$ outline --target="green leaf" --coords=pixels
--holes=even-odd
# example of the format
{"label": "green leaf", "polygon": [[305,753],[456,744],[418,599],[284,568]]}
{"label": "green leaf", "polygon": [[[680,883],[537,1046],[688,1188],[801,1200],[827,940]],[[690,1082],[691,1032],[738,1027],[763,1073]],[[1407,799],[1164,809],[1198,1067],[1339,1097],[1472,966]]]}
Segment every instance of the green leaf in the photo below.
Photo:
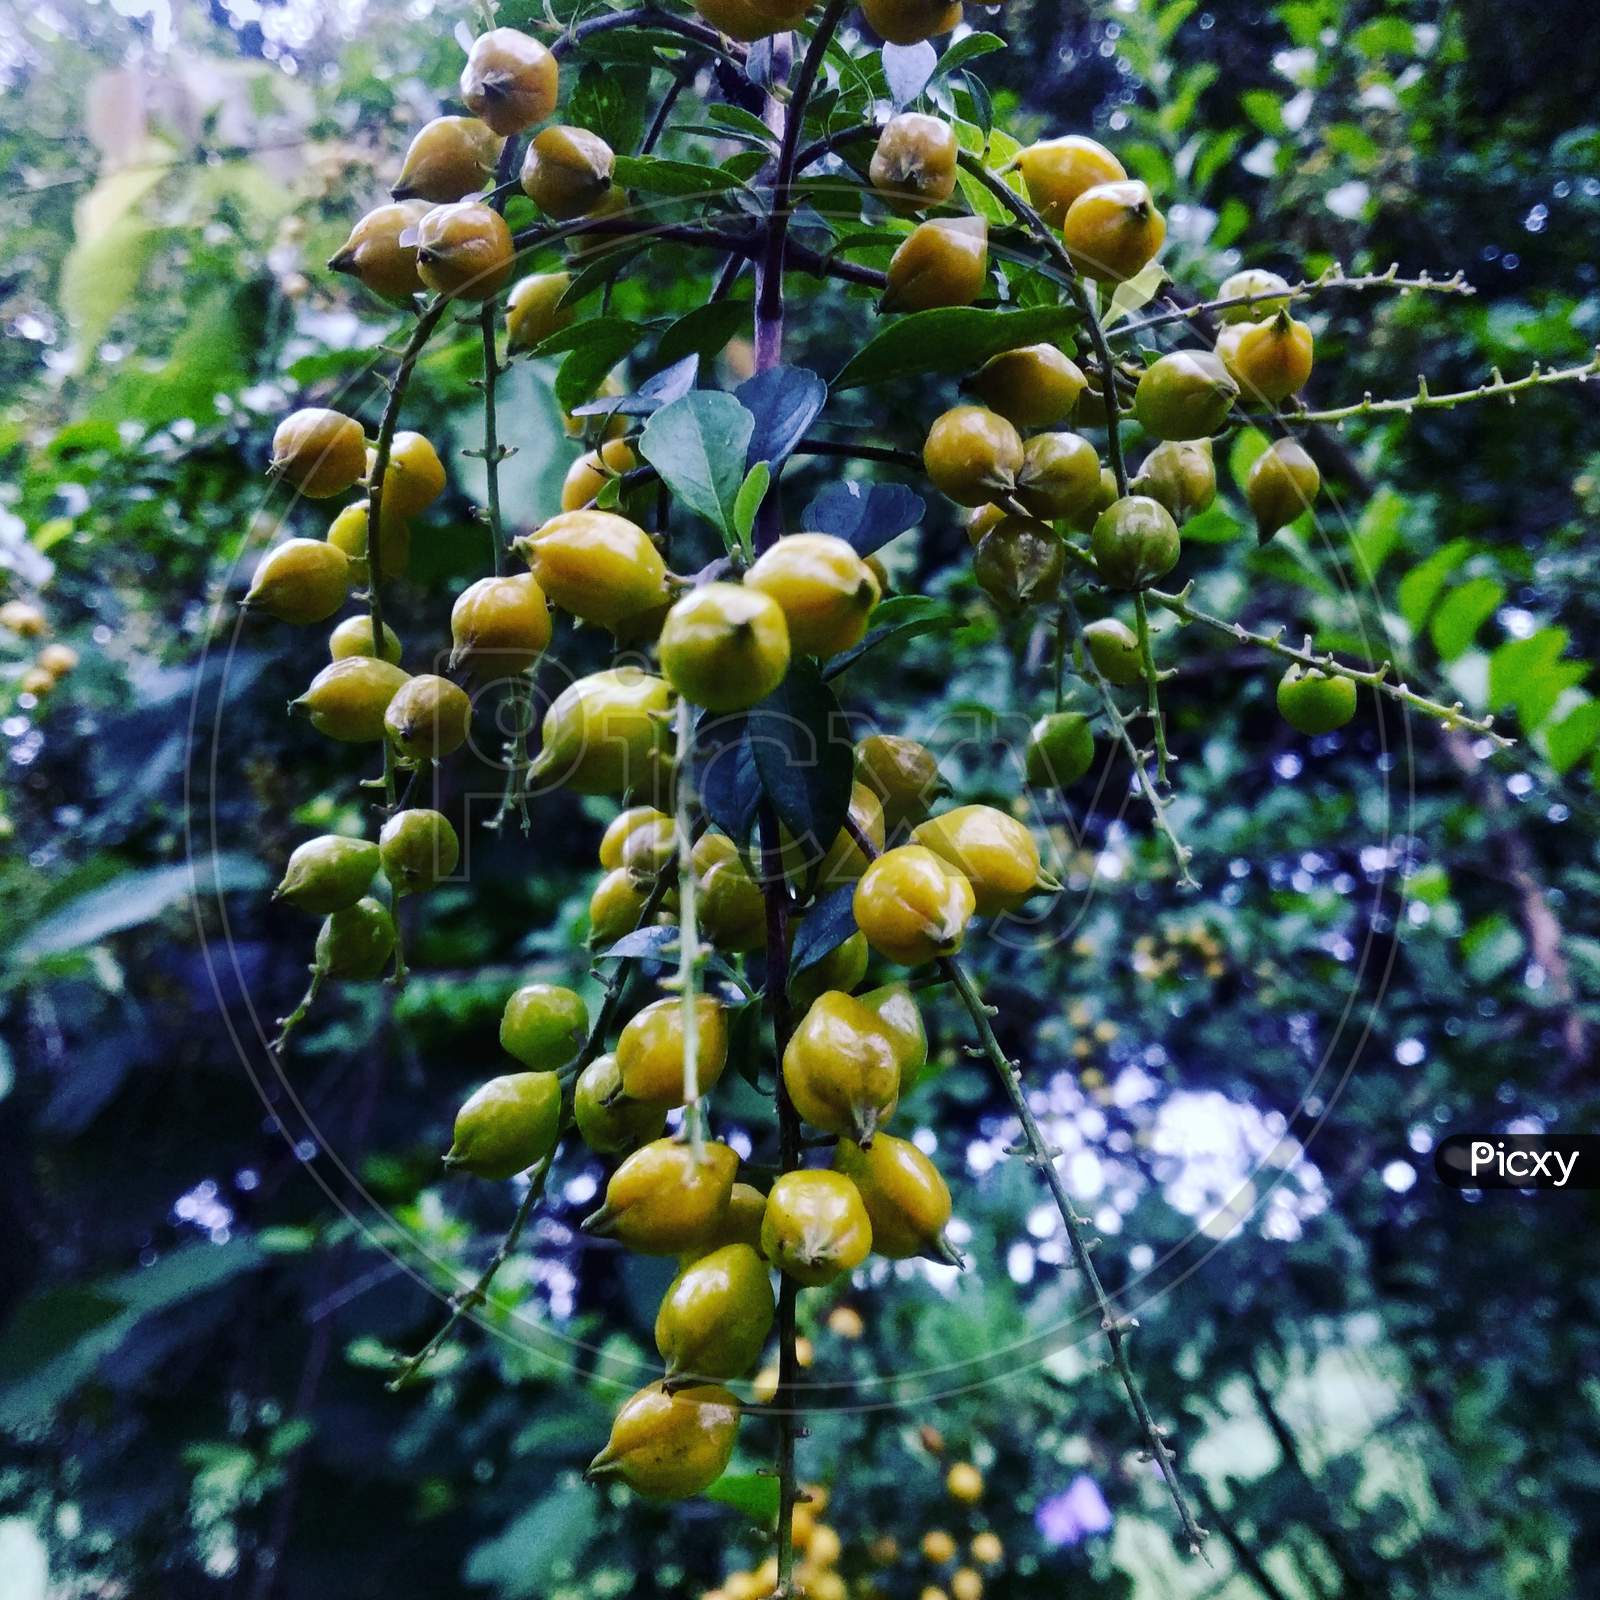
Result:
{"label": "green leaf", "polygon": [[[591,63],[584,66],[566,107],[563,121],[597,133],[616,151],[631,150],[637,146],[642,136],[651,75],[648,68]],[[624,158],[618,156],[618,167]]]}
{"label": "green leaf", "polygon": [[813,663],[803,659],[793,663],[782,685],[748,712],[749,737],[762,787],[787,829],[811,857],[818,860],[838,835],[848,810],[853,770],[853,744],[843,712]]}
{"label": "green leaf", "polygon": [[1133,277],[1117,285],[1110,304],[1102,320],[1102,326],[1109,327],[1146,305],[1156,294],[1167,277],[1166,269],[1159,263],[1153,261]]}
{"label": "green leaf", "polygon": [[1521,959],[1525,948],[1524,938],[1505,916],[1495,913],[1476,922],[1461,939],[1461,947],[1468,975],[1474,982],[1487,983],[1501,976]]}
{"label": "green leaf", "polygon": [[910,45],[882,44],[881,53],[883,72],[893,105],[898,110],[916,99],[928,84],[938,63],[938,56],[932,44],[924,40]]}
{"label": "green leaf", "polygon": [[1246,90],[1240,97],[1240,104],[1246,116],[1263,132],[1271,136],[1280,137],[1287,132],[1279,97],[1270,91],[1261,89]]}
{"label": "green leaf", "polygon": [[569,349],[552,386],[561,410],[568,412],[593,397],[608,374],[635,348],[647,331],[644,325],[615,317],[598,317],[577,323],[547,339],[536,351],[542,355]]}
{"label": "green leaf", "polygon": [[1532,732],[1549,715],[1561,693],[1581,682],[1589,673],[1585,663],[1560,661],[1571,636],[1561,627],[1545,627],[1524,639],[1506,641],[1493,652],[1489,664],[1488,703],[1492,711],[1514,706],[1525,728]]}
{"label": "green leaf", "polygon": [[663,333],[656,350],[656,361],[663,365],[670,365],[691,354],[707,358],[718,354],[736,334],[746,326],[752,314],[748,302],[724,299],[699,306],[678,319]]}
{"label": "green leaf", "polygon": [[1352,544],[1358,570],[1368,577],[1376,575],[1399,542],[1402,522],[1407,509],[1407,501],[1392,489],[1380,486],[1364,507],[1355,527]]}
{"label": "green leaf", "polygon": [[756,517],[771,483],[771,466],[765,461],[758,461],[748,472],[736,498],[734,509],[734,523],[739,542],[748,550]]}
{"label": "green leaf", "polygon": [[705,113],[709,122],[737,133],[741,133],[768,146],[777,146],[778,140],[772,131],[757,116],[741,107],[726,103],[709,106]]}
{"label": "green leaf", "polygon": [[475,1547],[465,1565],[465,1578],[469,1584],[488,1587],[507,1600],[547,1595],[557,1589],[557,1572],[575,1564],[599,1531],[597,1509],[601,1500],[582,1482],[559,1487],[531,1504],[494,1538]]}
{"label": "green leaf", "polygon": [[1476,577],[1467,581],[1452,591],[1439,606],[1430,623],[1430,634],[1442,660],[1451,662],[1472,644],[1480,627],[1493,613],[1504,597],[1504,586],[1489,577]]}
{"label": "green leaf", "polygon": [[755,423],[751,415],[734,396],[718,391],[694,391],[654,412],[640,437],[640,453],[654,466],[676,499],[731,539],[735,533],[734,507],[745,478],[745,454]]}
{"label": "green leaf", "polygon": [[931,79],[935,82],[983,56],[1006,49],[1007,42],[998,35],[987,32],[973,32],[954,42],[940,57]]}
{"label": "green leaf", "polygon": [[964,620],[962,613],[947,601],[924,595],[899,595],[882,602],[873,612],[873,626],[854,648],[830,659],[825,669],[825,676],[831,679],[845,672],[869,651],[890,640],[903,641],[926,633],[951,629],[961,626]]}
{"label": "green leaf", "polygon": [[953,374],[971,371],[996,354],[1036,342],[1062,343],[1077,321],[1076,311],[1061,306],[1012,311],[971,308],[943,308],[914,313],[897,319],[850,357],[832,385],[834,391],[929,373]]}
{"label": "green leaf", "polygon": [[709,1486],[704,1492],[706,1498],[732,1507],[744,1514],[757,1526],[765,1528],[776,1518],[779,1508],[779,1485],[776,1477],[766,1474],[725,1474]]}
{"label": "green leaf", "polygon": [[1408,573],[1398,585],[1397,597],[1402,615],[1414,632],[1420,630],[1447,578],[1474,548],[1471,541],[1463,538],[1455,540],[1436,551]]}
{"label": "green leaf", "polygon": [[614,180],[625,189],[678,197],[713,194],[739,185],[733,174],[720,167],[653,157],[619,156],[614,161]]}
{"label": "green leaf", "polygon": [[1572,767],[1600,741],[1600,701],[1589,698],[1576,706],[1559,721],[1548,726],[1543,736],[1548,759],[1557,772],[1565,773]]}

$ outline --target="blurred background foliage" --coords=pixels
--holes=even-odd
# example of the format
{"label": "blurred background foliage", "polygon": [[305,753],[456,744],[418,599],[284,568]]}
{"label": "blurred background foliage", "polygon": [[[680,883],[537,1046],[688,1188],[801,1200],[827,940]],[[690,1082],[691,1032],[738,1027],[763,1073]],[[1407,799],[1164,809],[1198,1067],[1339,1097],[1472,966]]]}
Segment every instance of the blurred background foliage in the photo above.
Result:
{"label": "blurred background foliage", "polygon": [[[493,1247],[515,1198],[439,1172],[453,1108],[496,1065],[498,1007],[517,982],[579,973],[600,807],[545,795],[531,836],[476,827],[500,789],[490,762],[452,769],[439,802],[466,822],[471,882],[437,892],[411,928],[412,985],[343,992],[313,1015],[280,1076],[261,1037],[303,988],[309,925],[264,895],[298,838],[361,821],[351,762],[281,714],[315,667],[321,642],[234,620],[244,575],[278,523],[262,477],[273,421],[306,394],[377,414],[371,363],[396,326],[321,268],[456,79],[469,10],[382,0],[73,4],[22,11],[0,42],[4,255],[0,270],[0,559],[6,595],[36,603],[82,664],[37,704],[22,688],[41,641],[6,635],[0,696],[7,769],[0,903],[0,1590],[8,1594],[694,1596],[761,1558],[761,1429],[749,1427],[726,1497],[665,1511],[578,1482],[620,1392],[641,1382],[664,1271],[573,1233],[601,1169],[573,1151],[488,1309],[405,1394],[385,1392],[388,1365],[431,1333],[445,1292]],[[1563,1597],[1600,1564],[1600,1349],[1589,1198],[1451,1193],[1433,1178],[1430,1150],[1447,1130],[1593,1125],[1600,934],[1597,840],[1600,440],[1591,390],[1568,387],[1497,405],[1352,426],[1320,442],[1333,482],[1321,522],[1256,553],[1232,506],[1201,519],[1185,567],[1212,608],[1397,663],[1421,686],[1510,718],[1521,742],[1506,757],[1369,703],[1344,733],[1306,741],[1272,713],[1273,670],[1192,634],[1164,641],[1182,829],[1204,887],[1184,896],[1110,760],[1044,826],[1070,891],[1048,921],[976,947],[1003,1041],[1024,1059],[1113,1290],[1140,1318],[1133,1356],[1213,1530],[1209,1566],[1186,1560],[1063,1264],[1063,1242],[949,1001],[928,997],[939,1070],[902,1110],[952,1175],[970,1271],[878,1266],[836,1294],[802,1297],[820,1402],[802,1471],[830,1488],[846,1573],[900,1598],[949,1575],[917,1552],[928,1529],[1000,1535],[1006,1595]],[[1274,5],[1014,0],[968,19],[1010,41],[981,64],[999,123],[1019,136],[1093,129],[1162,197],[1176,281],[1207,290],[1235,267],[1466,270],[1475,299],[1325,295],[1314,301],[1321,406],[1582,360],[1600,338],[1600,74],[1589,7],[1297,0]],[[967,577],[962,530],[942,508],[887,553],[897,583],[962,606],[963,630],[884,652],[851,675],[847,704],[935,746],[960,797],[1011,803],[1017,779],[1002,731],[1031,716],[1041,641],[996,624]],[[428,351],[407,408],[460,469],[426,520],[392,616],[419,649],[442,636],[449,595],[482,566],[475,333],[458,327]],[[548,515],[570,459],[544,364],[519,364],[505,382],[506,503],[519,525]],[[806,290],[788,356],[826,371],[872,327],[869,301]],[[644,257],[615,291],[622,312],[690,310],[705,293],[671,258]],[[886,442],[915,447],[929,403],[914,384],[841,403]],[[988,1477],[975,1508],[944,1497],[944,1465],[962,1455]],[[609,68],[618,116],[646,104],[636,70]],[[790,472],[795,507],[827,479],[816,463]],[[767,1108],[745,1089],[726,1115],[755,1129]],[[741,86],[704,74],[690,94],[737,99]]]}

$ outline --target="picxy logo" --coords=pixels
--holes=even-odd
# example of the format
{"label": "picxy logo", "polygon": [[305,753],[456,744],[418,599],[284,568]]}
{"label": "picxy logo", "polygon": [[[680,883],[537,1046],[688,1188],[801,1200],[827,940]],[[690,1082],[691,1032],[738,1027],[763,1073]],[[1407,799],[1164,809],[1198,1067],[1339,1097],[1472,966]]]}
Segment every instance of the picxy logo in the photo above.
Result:
{"label": "picxy logo", "polygon": [[1600,1187],[1600,1135],[1509,1134],[1454,1134],[1442,1141],[1435,1151],[1435,1169],[1441,1180],[1451,1187],[1533,1190]]}

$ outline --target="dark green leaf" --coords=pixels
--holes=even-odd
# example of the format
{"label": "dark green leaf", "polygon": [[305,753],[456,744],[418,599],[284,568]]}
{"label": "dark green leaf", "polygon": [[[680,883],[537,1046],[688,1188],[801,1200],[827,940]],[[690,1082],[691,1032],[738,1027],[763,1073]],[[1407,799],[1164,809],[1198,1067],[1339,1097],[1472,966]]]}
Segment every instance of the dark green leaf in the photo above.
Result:
{"label": "dark green leaf", "polygon": [[704,712],[696,727],[694,746],[695,786],[705,811],[715,825],[741,846],[749,836],[760,797],[760,784],[744,714],[729,715]]}
{"label": "dark green leaf", "polygon": [[718,354],[734,336],[749,324],[752,309],[745,301],[723,300],[704,304],[687,313],[672,324],[661,337],[656,353],[658,361],[670,364],[692,354],[707,358]]}
{"label": "dark green leaf", "polygon": [[734,393],[754,418],[754,427],[747,451],[747,466],[766,460],[774,469],[783,464],[824,408],[828,394],[827,386],[817,374],[805,368],[779,366],[758,374],[741,384]]}
{"label": "dark green leaf", "polygon": [[926,508],[923,499],[905,486],[896,484],[871,484],[850,480],[830,484],[810,502],[801,515],[801,526],[807,531],[828,533],[846,540],[860,555],[869,555],[920,521]]}
{"label": "dark green leaf", "polygon": [[853,744],[847,723],[835,697],[812,662],[795,661],[782,685],[748,712],[749,737],[762,787],[790,834],[817,859],[832,844],[844,822],[849,803],[853,764]]}
{"label": "dark green leaf", "polygon": [[614,180],[627,190],[679,197],[717,193],[738,183],[733,175],[720,167],[653,157],[619,156],[614,159]]}
{"label": "dark green leaf", "polygon": [[734,532],[733,509],[745,475],[745,453],[754,425],[752,416],[734,396],[720,391],[694,391],[658,409],[646,425],[640,439],[639,452],[653,464],[675,498],[730,538]]}
{"label": "dark green leaf", "polygon": [[891,596],[880,604],[873,613],[873,626],[857,646],[851,650],[833,658],[826,664],[825,675],[830,680],[843,673],[867,652],[890,639],[906,640],[926,633],[959,627],[963,620],[961,613],[946,601],[923,595]]}
{"label": "dark green leaf", "polygon": [[592,63],[584,66],[563,114],[563,121],[598,133],[616,152],[636,148],[642,136],[651,75],[649,69],[615,65],[603,67]]}
{"label": "dark green leaf", "polygon": [[981,57],[1007,48],[1006,41],[997,35],[989,32],[973,32],[956,41],[940,57],[933,75],[934,81],[953,73]]}
{"label": "dark green leaf", "polygon": [[1012,311],[965,307],[928,310],[898,318],[860,349],[846,363],[831,386],[837,391],[898,378],[932,373],[955,374],[973,370],[998,353],[1032,343],[1057,340],[1077,324],[1074,310],[1058,306]]}
{"label": "dark green leaf", "polygon": [[791,977],[814,965],[841,945],[858,930],[852,907],[855,885],[849,884],[833,890],[820,898],[806,914],[795,937],[790,962]]}

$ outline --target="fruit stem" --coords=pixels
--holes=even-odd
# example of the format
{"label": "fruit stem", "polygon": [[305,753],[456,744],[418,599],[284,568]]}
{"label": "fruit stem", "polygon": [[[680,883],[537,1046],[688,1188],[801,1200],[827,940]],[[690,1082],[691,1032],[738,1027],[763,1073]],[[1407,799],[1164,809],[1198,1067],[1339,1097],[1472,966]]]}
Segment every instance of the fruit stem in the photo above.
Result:
{"label": "fruit stem", "polygon": [[314,965],[311,969],[311,978],[306,992],[294,1010],[279,1021],[279,1031],[268,1048],[276,1055],[281,1054],[291,1035],[309,1013],[317,998],[326,975],[325,969]]}
{"label": "fruit stem", "polygon": [[691,767],[693,732],[691,707],[687,697],[680,696],[676,710],[676,747],[674,797],[678,865],[679,913],[679,957],[678,984],[682,1009],[684,1126],[696,1164],[704,1160],[705,1142],[698,1068],[698,978],[700,959],[698,936],[692,825],[695,799]]}
{"label": "fruit stem", "polygon": [[1140,589],[1133,594],[1139,652],[1147,690],[1147,714],[1152,726],[1157,760],[1157,782],[1163,787],[1170,787],[1168,772],[1169,758],[1164,717],[1159,700],[1159,676],[1155,665],[1145,592]]}

